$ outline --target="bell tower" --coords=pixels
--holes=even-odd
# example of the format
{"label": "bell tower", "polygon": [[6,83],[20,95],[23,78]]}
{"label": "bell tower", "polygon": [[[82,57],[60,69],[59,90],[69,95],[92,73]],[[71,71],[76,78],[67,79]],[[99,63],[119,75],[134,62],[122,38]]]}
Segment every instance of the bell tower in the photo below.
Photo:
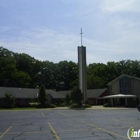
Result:
{"label": "bell tower", "polygon": [[86,66],[87,68],[86,63],[86,47],[82,45],[82,36],[83,32],[82,31],[82,27],[81,30],[81,34],[80,32],[81,36],[81,46],[78,46],[78,62],[79,76],[79,88],[83,94],[84,98],[83,100],[83,104],[85,104],[87,100],[87,75]]}

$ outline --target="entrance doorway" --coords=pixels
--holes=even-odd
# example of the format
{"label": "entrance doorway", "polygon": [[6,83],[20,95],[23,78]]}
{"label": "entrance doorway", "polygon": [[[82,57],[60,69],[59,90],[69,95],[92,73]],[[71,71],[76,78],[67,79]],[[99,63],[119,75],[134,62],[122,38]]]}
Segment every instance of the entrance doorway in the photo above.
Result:
{"label": "entrance doorway", "polygon": [[125,98],[120,98],[120,106],[125,106]]}

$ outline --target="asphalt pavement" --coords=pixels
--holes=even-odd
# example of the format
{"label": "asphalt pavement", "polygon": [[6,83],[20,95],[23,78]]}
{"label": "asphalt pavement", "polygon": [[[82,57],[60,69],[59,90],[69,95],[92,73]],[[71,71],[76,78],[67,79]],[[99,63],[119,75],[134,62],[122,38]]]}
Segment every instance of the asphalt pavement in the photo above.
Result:
{"label": "asphalt pavement", "polygon": [[18,111],[0,111],[0,140],[121,140],[128,139],[127,132],[129,128],[134,127],[140,130],[140,113],[134,108],[129,109],[125,108],[114,108],[109,109],[109,108],[94,107],[91,109],[82,110],[76,109],[61,108],[51,109],[45,109],[21,111],[17,110]]}

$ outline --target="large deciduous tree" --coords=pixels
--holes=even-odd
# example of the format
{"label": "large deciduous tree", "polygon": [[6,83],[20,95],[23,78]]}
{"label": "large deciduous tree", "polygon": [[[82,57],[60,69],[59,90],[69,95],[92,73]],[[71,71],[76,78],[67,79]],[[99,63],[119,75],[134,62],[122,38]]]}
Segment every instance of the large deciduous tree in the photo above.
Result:
{"label": "large deciduous tree", "polygon": [[[41,85],[43,83],[46,89],[63,90],[71,90],[74,86],[78,86],[78,65],[75,63],[71,61],[60,61],[59,63],[55,63],[47,61],[39,61],[27,54],[21,53],[16,53],[12,52],[5,48],[1,47],[0,48],[0,86],[11,87],[35,88]],[[88,89],[106,88],[107,84],[108,83],[123,73],[126,74],[140,78],[140,61],[136,60],[122,60],[118,62],[107,62],[107,64],[99,63],[93,63],[88,65],[87,68],[87,85]]]}
{"label": "large deciduous tree", "polygon": [[0,86],[14,86],[15,82],[14,79],[16,75],[15,76],[16,70],[16,62],[14,57],[13,56],[13,52],[10,51],[2,47],[0,47]]}
{"label": "large deciduous tree", "polygon": [[[69,61],[62,61],[58,63],[58,71],[59,69],[58,74],[59,75],[58,78],[59,83],[58,81],[59,90],[69,90],[73,88],[73,84],[75,83],[77,84],[76,82],[78,78],[78,65],[75,63],[71,61],[67,62]],[[76,86],[75,84],[74,86]]]}

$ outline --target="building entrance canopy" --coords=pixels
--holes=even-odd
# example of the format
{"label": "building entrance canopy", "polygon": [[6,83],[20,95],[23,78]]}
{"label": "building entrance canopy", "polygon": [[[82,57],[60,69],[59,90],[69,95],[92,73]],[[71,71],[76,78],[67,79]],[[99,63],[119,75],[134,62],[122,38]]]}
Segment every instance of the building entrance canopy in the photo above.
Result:
{"label": "building entrance canopy", "polygon": [[104,96],[102,99],[117,98],[137,98],[137,96],[135,95],[127,95],[121,94],[118,94],[114,95]]}

